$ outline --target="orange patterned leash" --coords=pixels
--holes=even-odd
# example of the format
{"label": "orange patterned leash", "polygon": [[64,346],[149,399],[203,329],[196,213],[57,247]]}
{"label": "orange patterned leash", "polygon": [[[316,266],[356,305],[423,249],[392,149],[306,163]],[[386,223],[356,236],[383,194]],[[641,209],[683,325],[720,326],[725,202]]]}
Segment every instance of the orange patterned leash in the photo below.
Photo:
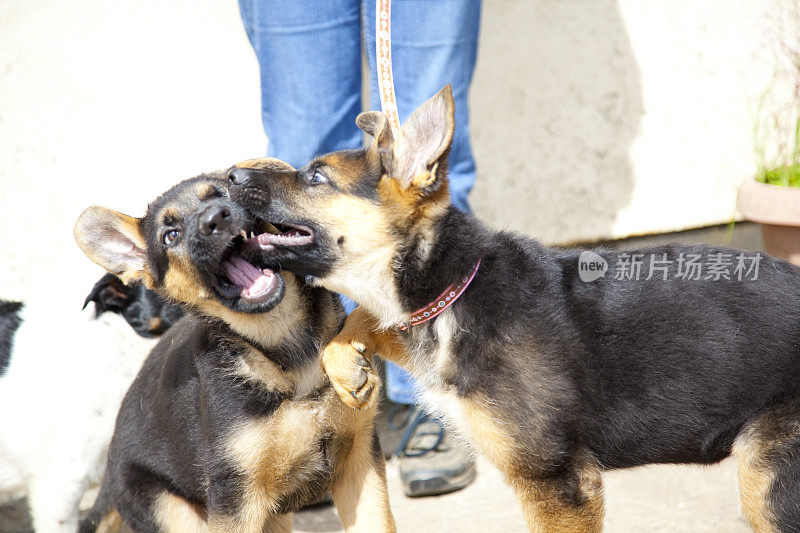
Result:
{"label": "orange patterned leash", "polygon": [[379,93],[382,111],[387,118],[395,139],[399,139],[400,124],[396,100],[392,73],[391,52],[391,0],[376,0],[376,61]]}

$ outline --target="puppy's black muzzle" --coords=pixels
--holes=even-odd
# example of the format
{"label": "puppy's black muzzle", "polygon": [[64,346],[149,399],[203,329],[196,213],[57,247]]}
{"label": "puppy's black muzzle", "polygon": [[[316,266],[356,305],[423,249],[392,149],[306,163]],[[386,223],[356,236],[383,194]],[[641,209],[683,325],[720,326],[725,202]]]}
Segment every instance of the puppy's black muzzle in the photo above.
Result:
{"label": "puppy's black muzzle", "polygon": [[215,232],[220,232],[230,234],[232,225],[232,215],[231,210],[228,206],[222,205],[210,205],[202,210],[198,218],[198,228],[201,234],[205,236],[209,236]]}
{"label": "puppy's black muzzle", "polygon": [[236,237],[241,231],[250,229],[251,221],[245,210],[226,200],[215,199],[202,204],[187,222],[186,228],[188,240],[188,247],[190,258],[200,272],[210,275],[214,273]]}
{"label": "puppy's black muzzle", "polygon": [[313,235],[313,241],[299,245],[278,243],[261,253],[261,260],[266,264],[290,271],[301,276],[321,277],[327,274],[335,258],[332,246],[323,229],[317,221],[298,214],[294,206],[303,204],[305,198],[298,182],[298,171],[267,169],[237,168],[228,170],[230,199],[239,207],[245,210],[249,215],[278,226],[306,227]]}
{"label": "puppy's black muzzle", "polygon": [[249,183],[251,175],[252,175],[251,170],[244,168],[237,168],[230,169],[228,173],[228,177],[229,181],[232,186],[245,186]]}
{"label": "puppy's black muzzle", "polygon": [[232,201],[257,217],[266,219],[270,218],[271,199],[270,183],[264,173],[252,169],[242,168],[234,168],[228,171],[229,193]]}

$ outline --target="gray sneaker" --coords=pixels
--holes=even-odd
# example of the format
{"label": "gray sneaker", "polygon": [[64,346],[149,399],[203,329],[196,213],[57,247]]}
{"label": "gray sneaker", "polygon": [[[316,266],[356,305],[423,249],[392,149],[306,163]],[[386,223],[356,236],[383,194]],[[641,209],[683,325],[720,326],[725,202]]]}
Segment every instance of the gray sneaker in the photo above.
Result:
{"label": "gray sneaker", "polygon": [[417,408],[413,408],[408,416],[404,434],[395,454],[398,458],[400,475],[405,494],[410,497],[417,497],[443,494],[459,490],[469,485],[475,479],[476,471],[472,455],[449,434],[438,420],[429,417]]}

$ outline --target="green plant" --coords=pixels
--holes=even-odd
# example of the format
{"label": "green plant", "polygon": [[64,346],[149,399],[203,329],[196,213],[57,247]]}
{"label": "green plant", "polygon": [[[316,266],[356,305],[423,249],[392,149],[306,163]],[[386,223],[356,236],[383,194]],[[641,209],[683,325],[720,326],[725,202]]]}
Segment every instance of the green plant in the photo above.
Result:
{"label": "green plant", "polygon": [[758,168],[756,180],[775,185],[800,187],[800,30],[800,3],[796,0],[779,0],[774,3],[773,17],[767,35],[767,43],[772,51],[775,67],[774,74],[757,103],[754,133]]}
{"label": "green plant", "polygon": [[795,164],[791,166],[787,166],[766,170],[758,177],[760,182],[761,181],[768,184],[785,186],[800,187],[800,164]]}

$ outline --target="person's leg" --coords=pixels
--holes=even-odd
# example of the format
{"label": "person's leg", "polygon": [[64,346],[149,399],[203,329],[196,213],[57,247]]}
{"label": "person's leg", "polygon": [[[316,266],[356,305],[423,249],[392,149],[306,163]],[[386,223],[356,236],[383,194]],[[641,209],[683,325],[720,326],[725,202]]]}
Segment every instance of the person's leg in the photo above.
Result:
{"label": "person's leg", "polygon": [[340,0],[329,2],[302,2],[295,0],[238,0],[245,29],[258,59],[260,74],[263,126],[269,140],[267,155],[282,159],[299,168],[316,155],[335,150],[360,147],[362,143],[362,134],[354,125],[356,117],[361,110],[361,26],[359,0]]}
{"label": "person's leg", "polygon": [[[469,212],[468,195],[475,182],[476,172],[470,143],[469,126],[468,94],[477,55],[481,0],[393,0],[391,6],[392,67],[399,115],[402,122],[421,104],[448,83],[452,85],[455,102],[455,117],[456,127],[452,146],[448,161],[451,198],[455,206]],[[375,1],[363,0],[364,32],[364,44],[369,64],[370,102],[372,109],[380,109],[377,80],[375,45]]]}
{"label": "person's leg", "polygon": [[[476,60],[480,17],[480,0],[392,0],[392,67],[399,115],[402,122],[421,104],[448,83],[452,85],[456,108],[456,129],[448,162],[451,199],[456,207],[469,212],[468,195],[475,182],[476,172],[470,144],[468,101],[468,92]],[[417,496],[440,493],[461,488],[473,480],[474,468],[470,457],[461,449],[451,445],[450,439],[429,418],[411,413],[408,417],[409,428],[403,442],[408,452],[401,459],[401,474],[407,494]],[[369,68],[371,109],[380,109],[377,81],[375,39],[375,0],[362,0],[364,39]],[[415,382],[411,376],[395,364],[386,362],[386,391],[390,400],[403,404],[416,404]]]}

